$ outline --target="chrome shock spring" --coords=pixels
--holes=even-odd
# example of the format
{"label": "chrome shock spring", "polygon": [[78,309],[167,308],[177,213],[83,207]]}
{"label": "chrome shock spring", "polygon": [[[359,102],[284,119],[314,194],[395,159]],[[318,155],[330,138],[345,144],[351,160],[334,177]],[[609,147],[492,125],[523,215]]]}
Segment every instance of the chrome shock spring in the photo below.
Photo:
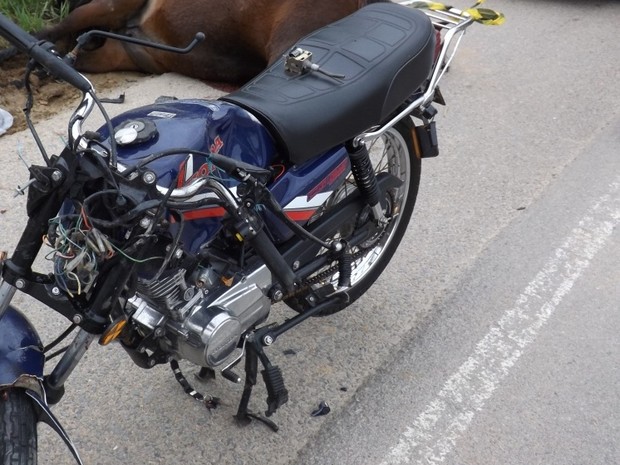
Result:
{"label": "chrome shock spring", "polygon": [[371,208],[379,203],[380,199],[379,189],[373,167],[370,159],[368,150],[365,144],[362,143],[357,146],[350,144],[346,147],[348,152],[351,164],[351,170],[357,186],[361,193],[364,199]]}

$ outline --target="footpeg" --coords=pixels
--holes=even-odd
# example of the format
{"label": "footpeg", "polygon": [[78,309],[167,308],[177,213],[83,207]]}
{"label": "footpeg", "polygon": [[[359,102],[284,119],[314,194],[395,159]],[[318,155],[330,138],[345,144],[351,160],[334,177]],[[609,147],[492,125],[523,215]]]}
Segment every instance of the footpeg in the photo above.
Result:
{"label": "footpeg", "polygon": [[229,369],[226,369],[222,371],[222,373],[223,377],[229,381],[238,384],[241,382],[241,378],[238,374],[233,371]]}

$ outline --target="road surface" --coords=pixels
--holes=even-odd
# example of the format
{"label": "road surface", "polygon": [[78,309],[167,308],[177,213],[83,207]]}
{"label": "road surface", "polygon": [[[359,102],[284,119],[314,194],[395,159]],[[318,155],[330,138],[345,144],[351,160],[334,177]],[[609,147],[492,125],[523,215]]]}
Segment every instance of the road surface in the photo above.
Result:
{"label": "road surface", "polygon": [[[620,20],[619,2],[492,0],[487,6],[505,12],[508,22],[500,27],[471,27],[441,89],[448,103],[438,118],[441,156],[424,162],[422,183],[414,218],[396,258],[369,293],[346,312],[324,319],[314,319],[279,339],[269,354],[283,369],[291,401],[276,414],[278,434],[258,424],[241,429],[232,420],[241,389],[224,380],[199,388],[223,399],[224,405],[210,413],[183,394],[166,366],[147,371],[136,368],[118,347],[92,347],[67,385],[67,396],[53,409],[69,430],[87,464],[244,464],[263,465],[435,463],[474,464],[535,463],[619,463],[620,414],[618,252],[620,98],[617,26]],[[23,198],[12,200],[12,190],[28,176],[16,153],[36,162],[36,149],[24,133],[0,138],[4,172],[0,180],[0,251],[13,247],[24,221]],[[126,83],[127,105],[109,108],[113,112],[150,102],[160,95],[215,97],[218,93],[199,83],[171,74]],[[48,341],[66,325],[63,319],[20,295],[16,300]],[[72,463],[62,443],[46,427],[40,427],[40,464]],[[40,125],[41,136],[59,150],[67,116]],[[331,405],[331,413],[317,418],[309,415],[323,399]],[[251,405],[263,410],[265,393],[259,389]],[[274,309],[273,320],[287,316],[284,308]]]}

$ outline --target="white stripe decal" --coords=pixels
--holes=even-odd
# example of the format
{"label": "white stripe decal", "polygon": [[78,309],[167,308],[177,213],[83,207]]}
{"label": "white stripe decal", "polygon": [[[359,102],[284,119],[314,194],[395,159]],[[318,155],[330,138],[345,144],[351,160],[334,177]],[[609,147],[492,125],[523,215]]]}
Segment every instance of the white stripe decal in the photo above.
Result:
{"label": "white stripe decal", "polygon": [[285,209],[305,209],[316,208],[322,205],[331,195],[333,191],[316,194],[309,202],[306,195],[296,197],[290,202],[286,205]]}
{"label": "white stripe decal", "polygon": [[187,181],[193,176],[194,172],[194,157],[192,153],[190,153],[186,159],[187,164],[186,165],[185,181]]}
{"label": "white stripe decal", "polygon": [[397,445],[392,448],[382,465],[409,463],[442,464],[454,447],[457,439],[465,433],[477,412],[481,410],[528,346],[533,343],[537,335],[577,280],[588,267],[592,259],[603,247],[620,221],[620,176],[610,187],[608,194],[600,197],[578,224],[549,258],[544,266],[520,294],[513,307],[507,310],[492,329],[479,341],[474,352],[448,380],[435,398],[403,433]]}

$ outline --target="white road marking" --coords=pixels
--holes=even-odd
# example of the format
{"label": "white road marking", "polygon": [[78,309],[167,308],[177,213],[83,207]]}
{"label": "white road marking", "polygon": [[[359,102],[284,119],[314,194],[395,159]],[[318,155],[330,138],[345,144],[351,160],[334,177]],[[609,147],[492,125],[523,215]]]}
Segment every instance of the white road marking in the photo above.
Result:
{"label": "white road marking", "polygon": [[406,463],[431,464],[442,463],[451,452],[457,440],[468,428],[477,412],[481,410],[528,346],[533,343],[537,335],[577,280],[588,267],[592,259],[603,247],[620,221],[620,176],[588,211],[578,224],[554,252],[543,267],[520,294],[513,307],[506,311],[491,330],[479,341],[474,352],[448,380],[435,398],[402,434],[397,445],[392,448],[382,465],[392,465]]}

